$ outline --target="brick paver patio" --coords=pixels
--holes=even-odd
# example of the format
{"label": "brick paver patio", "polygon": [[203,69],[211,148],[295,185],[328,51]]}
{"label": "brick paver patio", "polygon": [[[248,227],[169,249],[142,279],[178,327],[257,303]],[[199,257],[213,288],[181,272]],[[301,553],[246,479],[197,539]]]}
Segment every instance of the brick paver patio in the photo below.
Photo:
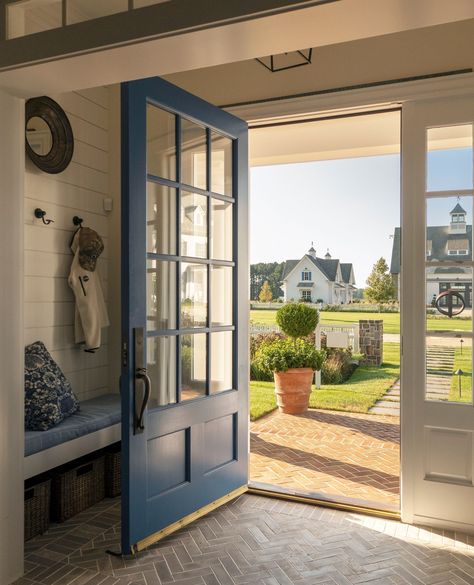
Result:
{"label": "brick paver patio", "polygon": [[369,415],[311,409],[303,415],[286,415],[275,411],[251,424],[251,438],[250,477],[253,482],[271,484],[295,491],[316,493],[332,496],[341,496],[399,508],[399,417]]}

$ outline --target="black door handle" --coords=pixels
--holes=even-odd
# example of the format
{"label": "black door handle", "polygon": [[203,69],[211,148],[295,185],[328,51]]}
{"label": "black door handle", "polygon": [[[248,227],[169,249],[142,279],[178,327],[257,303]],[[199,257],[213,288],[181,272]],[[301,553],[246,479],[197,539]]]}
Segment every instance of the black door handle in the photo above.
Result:
{"label": "black door handle", "polygon": [[136,372],[136,379],[143,380],[145,388],[144,394],[142,402],[136,421],[135,425],[138,432],[142,432],[144,429],[144,416],[145,412],[151,393],[151,380],[147,372],[146,368],[138,368]]}

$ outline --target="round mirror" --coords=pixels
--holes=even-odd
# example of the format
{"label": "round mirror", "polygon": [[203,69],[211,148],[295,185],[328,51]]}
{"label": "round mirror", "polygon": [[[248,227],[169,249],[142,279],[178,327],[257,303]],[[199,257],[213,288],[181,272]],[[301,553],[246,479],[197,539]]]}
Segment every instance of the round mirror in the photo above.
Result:
{"label": "round mirror", "polygon": [[38,116],[34,116],[29,119],[26,130],[26,139],[28,144],[33,151],[40,156],[46,156],[51,151],[53,140],[53,136],[50,128],[47,122],[42,118]]}
{"label": "round mirror", "polygon": [[69,164],[73,156],[74,144],[72,129],[66,114],[57,102],[46,96],[35,98],[26,101],[26,124],[25,128],[26,138],[25,142],[27,155],[37,167],[46,172],[55,174],[64,171]]}

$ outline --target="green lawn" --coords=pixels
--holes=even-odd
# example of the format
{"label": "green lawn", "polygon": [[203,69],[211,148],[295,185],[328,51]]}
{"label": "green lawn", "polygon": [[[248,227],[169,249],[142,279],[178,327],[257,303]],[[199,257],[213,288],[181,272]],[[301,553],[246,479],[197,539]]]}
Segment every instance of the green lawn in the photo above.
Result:
{"label": "green lawn", "polygon": [[[310,397],[310,407],[317,408],[352,412],[367,413],[369,409],[399,377],[400,365],[400,347],[398,343],[384,343],[384,364],[379,368],[359,367],[345,384],[337,385],[325,385],[317,391],[314,387]],[[273,382],[250,382],[250,417],[252,421],[257,419],[276,408],[276,402]]]}
{"label": "green lawn", "polygon": [[449,396],[449,401],[460,402],[471,402],[472,398],[472,353],[471,348],[464,348],[462,354],[460,348],[455,349],[454,367],[453,372],[460,368],[463,372],[461,379],[461,398],[459,395],[459,387],[458,376],[453,375],[452,380],[451,388]]}
{"label": "green lawn", "polygon": [[[336,312],[320,312],[321,323],[348,324],[352,324],[362,319],[382,319],[384,322],[384,333],[400,334],[400,313],[394,313]],[[471,319],[428,318],[428,331],[470,331],[471,327]],[[258,309],[250,311],[250,319],[255,323],[270,325],[276,324],[276,310],[266,310]]]}

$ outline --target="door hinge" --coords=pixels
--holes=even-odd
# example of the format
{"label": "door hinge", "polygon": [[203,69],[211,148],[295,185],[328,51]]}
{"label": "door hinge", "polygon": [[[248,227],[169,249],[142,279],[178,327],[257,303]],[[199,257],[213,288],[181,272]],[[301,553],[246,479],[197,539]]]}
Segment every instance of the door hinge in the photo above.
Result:
{"label": "door hinge", "polygon": [[128,363],[128,345],[126,341],[123,341],[122,346],[122,367],[125,368],[127,367]]}

